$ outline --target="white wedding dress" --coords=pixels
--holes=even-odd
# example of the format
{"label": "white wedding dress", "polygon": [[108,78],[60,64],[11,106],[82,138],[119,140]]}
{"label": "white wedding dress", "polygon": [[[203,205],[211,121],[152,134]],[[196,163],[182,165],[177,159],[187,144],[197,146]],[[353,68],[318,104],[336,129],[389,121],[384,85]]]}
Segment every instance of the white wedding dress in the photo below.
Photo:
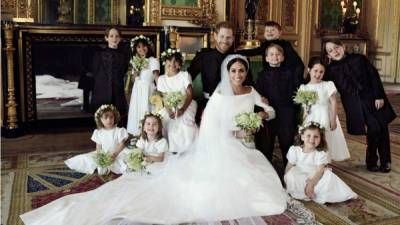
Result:
{"label": "white wedding dress", "polygon": [[132,174],[126,174],[115,180],[111,181],[92,191],[67,196],[20,216],[26,225],[89,225],[146,223],[153,224],[174,224],[188,222],[203,222],[229,220],[236,220],[229,224],[265,224],[259,216],[264,216],[284,213],[286,208],[287,196],[274,169],[260,151],[246,147],[232,135],[232,130],[239,129],[234,126],[234,116],[242,112],[252,112],[255,104],[262,106],[273,116],[273,109],[262,103],[260,95],[253,89],[249,94],[227,96],[221,94],[216,91],[210,99],[204,112],[199,134],[195,142],[186,153],[177,158],[169,160],[163,172],[155,176],[139,176]]}

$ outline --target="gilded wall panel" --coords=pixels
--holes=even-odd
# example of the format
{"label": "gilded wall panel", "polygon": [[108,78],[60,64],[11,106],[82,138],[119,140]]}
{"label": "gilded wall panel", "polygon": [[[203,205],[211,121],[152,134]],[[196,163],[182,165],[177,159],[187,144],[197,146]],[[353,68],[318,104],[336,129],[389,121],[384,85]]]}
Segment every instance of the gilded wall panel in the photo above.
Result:
{"label": "gilded wall panel", "polygon": [[282,24],[281,24],[284,28],[285,31],[291,33],[296,33],[296,27],[297,5],[297,0],[285,0],[283,3],[283,7]]}

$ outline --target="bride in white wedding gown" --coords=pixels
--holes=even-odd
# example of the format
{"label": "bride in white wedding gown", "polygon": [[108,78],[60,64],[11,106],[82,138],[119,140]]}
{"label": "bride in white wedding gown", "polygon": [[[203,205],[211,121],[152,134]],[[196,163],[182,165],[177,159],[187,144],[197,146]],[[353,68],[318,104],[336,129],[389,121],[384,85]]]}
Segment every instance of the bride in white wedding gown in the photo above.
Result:
{"label": "bride in white wedding gown", "polygon": [[222,63],[221,72],[221,82],[208,103],[204,113],[198,138],[187,153],[178,158],[169,160],[162,173],[152,176],[139,176],[135,174],[126,174],[115,180],[111,181],[92,191],[69,195],[22,215],[22,219],[26,225],[89,225],[146,223],[153,224],[173,224],[189,222],[216,224],[223,220],[233,224],[265,224],[260,216],[280,214],[285,211],[287,203],[287,196],[274,169],[262,153],[257,150],[247,148],[235,137],[245,134],[234,125],[234,116],[242,112],[252,112],[255,104],[263,107],[267,113],[260,113],[271,119],[275,116],[272,108],[262,102],[259,94],[251,87],[241,86],[247,74],[248,64],[246,58],[240,55],[229,55]]}

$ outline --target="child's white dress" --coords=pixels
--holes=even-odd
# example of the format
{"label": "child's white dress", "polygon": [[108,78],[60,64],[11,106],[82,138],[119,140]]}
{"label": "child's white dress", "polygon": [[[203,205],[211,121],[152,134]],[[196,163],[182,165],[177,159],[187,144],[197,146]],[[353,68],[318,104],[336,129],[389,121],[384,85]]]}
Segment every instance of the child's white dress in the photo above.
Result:
{"label": "child's white dress", "polygon": [[151,105],[149,99],[153,93],[155,89],[155,76],[153,75],[153,71],[160,70],[160,64],[158,60],[153,57],[149,57],[149,62],[148,67],[141,70],[140,75],[135,78],[134,84],[131,95],[129,107],[127,127],[128,132],[134,135],[140,135],[140,120],[142,120],[146,112],[151,112]]}
{"label": "child's white dress", "polygon": [[[329,163],[328,155],[326,152],[314,150],[314,152],[304,153],[302,147],[298,146],[291,146],[287,154],[287,158],[289,163],[295,166],[290,169],[285,175],[284,180],[286,184],[287,191],[293,198],[306,200],[310,200],[305,194],[306,180],[312,178],[316,172],[317,169],[320,165]],[[333,203],[336,202],[340,202],[355,198],[357,197],[357,194],[329,169],[326,168],[323,175],[315,187],[314,190],[316,197],[312,200],[318,203],[323,204],[327,202]]]}
{"label": "child's white dress", "polygon": [[161,138],[160,140],[155,141],[151,141],[145,140],[141,137],[136,144],[137,147],[144,150],[145,155],[154,156],[159,156],[163,153],[165,154],[164,157],[164,161],[162,162],[155,162],[147,165],[146,167],[146,171],[153,175],[159,172],[161,168],[165,165],[167,161],[167,157],[166,153],[168,152],[168,144],[166,139],[165,138]]}
{"label": "child's white dress", "polygon": [[335,130],[331,131],[330,126],[330,110],[331,112],[330,97],[331,95],[337,92],[337,89],[332,81],[323,81],[316,84],[311,84],[301,85],[299,89],[300,90],[316,91],[318,94],[318,102],[311,107],[311,112],[306,118],[305,122],[311,122],[309,121],[317,122],[322,125],[325,129],[325,133],[326,139],[328,146],[328,151],[331,159],[337,161],[341,161],[350,158],[350,156],[346,141],[338,117],[336,119],[337,126]]}
{"label": "child's white dress", "polygon": [[[183,114],[179,117],[171,120],[165,108],[160,113],[163,117],[163,124],[166,129],[170,152],[176,152],[180,153],[186,150],[193,141],[196,136],[198,129],[195,122],[195,118],[197,107],[196,101],[192,100],[192,101]],[[157,85],[157,90],[163,93],[166,93],[180,91],[186,95],[186,88],[193,83],[188,72],[181,71],[174,76],[163,75],[159,77]]]}
{"label": "child's white dress", "polygon": [[[110,170],[116,174],[120,174],[125,173],[127,168],[124,162],[125,158],[129,152],[129,149],[125,148],[120,153],[116,158],[114,162],[110,168],[106,169],[102,168],[98,168],[94,158],[96,154],[96,151],[78,155],[71,158],[65,161],[65,163],[69,168],[77,171],[82,173],[91,174],[97,169],[99,174],[105,174]],[[116,127],[111,129],[96,129],[93,134],[91,138],[96,144],[100,144],[105,152],[110,153],[115,150],[116,146],[123,141],[128,138],[128,133],[126,129],[122,128]]]}

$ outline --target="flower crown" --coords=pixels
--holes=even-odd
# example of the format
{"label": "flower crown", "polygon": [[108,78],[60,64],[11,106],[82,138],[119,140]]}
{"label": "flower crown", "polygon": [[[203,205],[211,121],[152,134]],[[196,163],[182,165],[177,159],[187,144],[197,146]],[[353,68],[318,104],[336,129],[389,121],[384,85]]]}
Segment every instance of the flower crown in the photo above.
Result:
{"label": "flower crown", "polygon": [[140,120],[140,125],[141,127],[145,119],[146,118],[150,116],[152,116],[156,117],[160,119],[161,122],[163,117],[162,116],[162,115],[156,112],[148,112],[148,111],[144,114],[143,119]]}
{"label": "flower crown", "polygon": [[140,36],[137,36],[131,39],[131,48],[133,48],[136,42],[140,40],[142,40],[146,42],[151,46],[154,44],[152,43],[151,39],[143,35],[138,35]]}
{"label": "flower crown", "polygon": [[324,129],[326,128],[322,127],[322,125],[316,122],[311,121],[309,122],[308,122],[300,126],[299,127],[298,133],[301,134],[308,128],[311,126],[315,126],[316,127],[323,132],[326,130]]}
{"label": "flower crown", "polygon": [[185,54],[180,52],[180,49],[176,49],[168,48],[167,50],[161,53],[161,60],[163,65],[165,65],[167,58],[171,57],[172,55],[176,55],[180,56],[181,59],[182,57],[182,65],[185,60]]}
{"label": "flower crown", "polygon": [[95,119],[95,120],[100,118],[103,113],[107,111],[111,111],[113,112],[117,111],[116,107],[114,105],[110,104],[103,104],[105,105],[101,105],[96,111],[94,115]]}

